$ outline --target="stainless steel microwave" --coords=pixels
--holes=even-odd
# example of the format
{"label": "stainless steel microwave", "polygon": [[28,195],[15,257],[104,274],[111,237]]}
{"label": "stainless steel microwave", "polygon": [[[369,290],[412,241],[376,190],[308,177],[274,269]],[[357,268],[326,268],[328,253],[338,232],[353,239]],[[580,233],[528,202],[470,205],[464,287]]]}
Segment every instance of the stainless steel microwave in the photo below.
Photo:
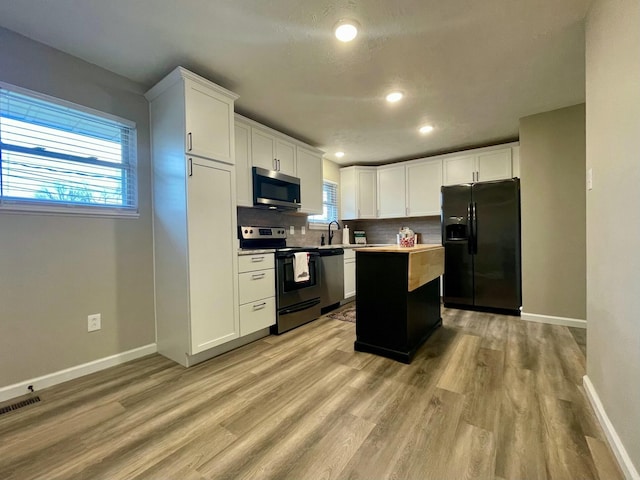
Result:
{"label": "stainless steel microwave", "polygon": [[300,179],[277,171],[273,171],[257,167],[252,167],[253,185],[253,196],[254,206],[258,206],[273,209],[278,209],[297,210],[300,206]]}

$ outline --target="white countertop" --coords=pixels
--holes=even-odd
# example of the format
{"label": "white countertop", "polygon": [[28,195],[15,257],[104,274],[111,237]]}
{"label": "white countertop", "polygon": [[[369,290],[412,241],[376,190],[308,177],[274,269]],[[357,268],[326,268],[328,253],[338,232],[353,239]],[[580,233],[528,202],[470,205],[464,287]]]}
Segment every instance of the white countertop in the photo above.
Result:
{"label": "white countertop", "polygon": [[[380,247],[385,247],[394,245],[396,244],[375,244],[371,243],[369,244],[336,244],[320,246],[314,245],[309,245],[304,247],[311,248],[325,249],[336,248],[344,248],[352,249],[357,248]],[[273,253],[277,250],[273,248],[267,249],[245,249],[239,248],[237,252],[239,256],[240,255],[266,254]]]}

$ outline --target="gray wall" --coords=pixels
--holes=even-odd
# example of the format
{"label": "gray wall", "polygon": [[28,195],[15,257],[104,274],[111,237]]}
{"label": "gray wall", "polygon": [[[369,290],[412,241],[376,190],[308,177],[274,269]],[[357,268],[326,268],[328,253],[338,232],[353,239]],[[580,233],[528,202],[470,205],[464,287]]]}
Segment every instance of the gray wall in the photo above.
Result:
{"label": "gray wall", "polygon": [[[138,147],[140,219],[91,218],[0,213],[0,366],[0,387],[26,380],[155,342],[154,314],[148,106],[141,86],[107,71],[4,29],[0,29],[0,80],[128,119],[138,123]],[[87,314],[102,313],[102,331],[87,333]]]}
{"label": "gray wall", "polygon": [[586,41],[587,167],[593,169],[593,190],[587,193],[587,284],[588,298],[587,373],[611,421],[636,468],[640,470],[640,258],[638,251],[640,244],[640,128],[640,2],[636,0],[595,0],[587,17]]}
{"label": "gray wall", "polygon": [[585,104],[575,106],[525,117],[520,120],[520,154],[522,230],[522,269],[523,313],[586,320],[586,244],[585,239],[586,221],[585,180]]}

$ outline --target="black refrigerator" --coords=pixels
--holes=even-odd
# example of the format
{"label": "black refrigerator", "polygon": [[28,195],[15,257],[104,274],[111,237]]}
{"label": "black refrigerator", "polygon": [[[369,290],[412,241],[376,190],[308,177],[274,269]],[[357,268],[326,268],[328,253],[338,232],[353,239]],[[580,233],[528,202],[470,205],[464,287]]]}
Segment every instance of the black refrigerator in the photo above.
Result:
{"label": "black refrigerator", "polygon": [[445,251],[445,263],[443,289],[443,300],[446,307],[477,309],[519,314],[522,303],[521,290],[520,204],[520,183],[518,178],[507,180],[448,186],[442,186],[442,240]]}

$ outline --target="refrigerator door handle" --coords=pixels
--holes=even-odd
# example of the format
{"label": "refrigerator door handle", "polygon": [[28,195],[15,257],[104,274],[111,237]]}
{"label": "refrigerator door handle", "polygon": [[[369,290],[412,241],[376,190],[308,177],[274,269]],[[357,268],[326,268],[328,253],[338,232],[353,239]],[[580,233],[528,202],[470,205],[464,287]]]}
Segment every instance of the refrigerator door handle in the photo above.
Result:
{"label": "refrigerator door handle", "polygon": [[473,244],[473,254],[477,254],[477,203],[473,201],[472,208],[472,224],[471,228],[472,236],[472,242],[469,243]]}
{"label": "refrigerator door handle", "polygon": [[469,231],[467,242],[468,246],[468,252],[471,256],[474,252],[473,245],[474,241],[473,234],[473,220],[472,207],[472,203],[469,203],[467,210],[467,223]]}

